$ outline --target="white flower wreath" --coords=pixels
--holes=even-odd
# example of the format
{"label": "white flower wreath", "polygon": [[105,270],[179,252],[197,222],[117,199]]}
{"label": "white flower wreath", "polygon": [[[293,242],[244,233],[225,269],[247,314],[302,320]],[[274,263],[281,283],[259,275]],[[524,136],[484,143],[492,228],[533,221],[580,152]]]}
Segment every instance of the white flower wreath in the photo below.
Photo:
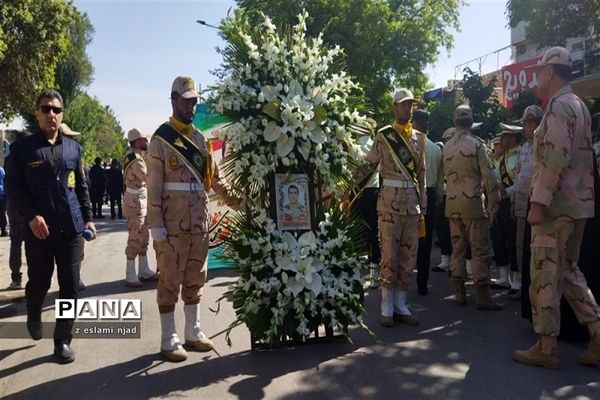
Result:
{"label": "white flower wreath", "polygon": [[[341,48],[325,49],[320,35],[317,39],[306,38],[306,21],[308,14],[304,11],[288,36],[280,34],[267,16],[259,26],[252,26],[239,14],[223,23],[222,33],[229,44],[223,52],[226,77],[218,84],[210,101],[215,110],[230,117],[234,122],[220,132],[227,145],[227,156],[223,159],[222,169],[232,186],[258,212],[233,218],[230,228],[231,235],[224,240],[230,250],[223,257],[238,266],[240,277],[229,293],[233,295],[237,318],[229,329],[244,322],[256,338],[270,344],[276,344],[287,338],[307,338],[321,323],[345,332],[349,325],[364,325],[361,318],[364,308],[359,256],[363,225],[340,211],[338,202],[330,201],[341,195],[352,181],[352,167],[364,162],[365,154],[354,138],[357,131],[365,132],[365,117],[357,111],[360,101],[360,89],[341,68]],[[280,231],[265,210],[269,201],[269,176],[285,167],[290,170],[309,174],[319,192],[317,208],[318,228],[300,235]],[[321,193],[329,193],[330,202],[323,200]]]}

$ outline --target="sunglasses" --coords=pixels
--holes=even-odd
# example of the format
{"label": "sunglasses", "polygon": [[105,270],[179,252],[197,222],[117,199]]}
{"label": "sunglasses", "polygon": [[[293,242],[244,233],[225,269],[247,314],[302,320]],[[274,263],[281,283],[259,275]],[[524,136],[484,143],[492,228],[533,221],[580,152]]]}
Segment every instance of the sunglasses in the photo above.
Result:
{"label": "sunglasses", "polygon": [[63,108],[61,107],[57,107],[45,105],[41,105],[43,106],[39,106],[39,109],[42,113],[47,114],[51,111],[55,114],[59,114],[63,112]]}

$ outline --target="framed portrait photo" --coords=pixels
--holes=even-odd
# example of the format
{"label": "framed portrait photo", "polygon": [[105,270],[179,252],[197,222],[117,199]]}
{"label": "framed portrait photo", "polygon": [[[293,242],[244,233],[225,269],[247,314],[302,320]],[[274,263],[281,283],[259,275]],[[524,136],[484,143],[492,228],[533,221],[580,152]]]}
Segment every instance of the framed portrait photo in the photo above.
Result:
{"label": "framed portrait photo", "polygon": [[271,210],[278,229],[284,231],[288,230],[299,231],[305,231],[312,230],[314,218],[314,201],[311,184],[307,174],[285,173],[275,173],[274,176],[271,193]]}

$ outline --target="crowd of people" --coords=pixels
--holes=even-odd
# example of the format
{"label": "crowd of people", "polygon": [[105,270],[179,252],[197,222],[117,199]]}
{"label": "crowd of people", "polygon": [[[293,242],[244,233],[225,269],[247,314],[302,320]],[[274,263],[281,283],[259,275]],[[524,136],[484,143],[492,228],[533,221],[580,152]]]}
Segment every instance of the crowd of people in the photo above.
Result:
{"label": "crowd of people", "polygon": [[[443,261],[432,270],[450,273],[454,289],[454,304],[467,305],[466,280],[473,279],[476,309],[495,312],[503,308],[490,297],[490,286],[510,290],[511,298],[522,301],[524,317],[531,318],[538,340],[532,348],[512,353],[516,362],[552,368],[559,367],[555,341],[561,330],[560,298],[565,295],[578,321],[589,329],[589,347],[578,360],[584,365],[600,362],[600,309],[578,265],[580,249],[593,237],[586,233],[600,201],[593,195],[598,184],[598,163],[592,145],[592,119],[585,105],[570,89],[571,58],[565,48],[551,48],[537,65],[538,89],[549,98],[544,110],[534,104],[526,108],[518,124],[502,124],[498,139],[488,144],[476,134],[480,126],[468,105],[459,105],[454,112],[454,126],[445,131],[439,144],[427,138],[428,112],[414,109],[419,102],[408,89],[398,90],[393,97],[394,122],[380,129],[375,136],[358,139],[367,152],[368,163],[360,171],[361,196],[355,207],[370,227],[367,244],[370,266],[370,284],[381,289],[380,325],[392,328],[396,322],[414,326],[420,323],[408,306],[407,293],[416,267],[417,293],[427,296],[432,244],[436,230]],[[33,134],[13,142],[7,163],[5,185],[9,206],[22,222],[28,267],[27,300],[27,326],[32,339],[42,338],[41,310],[56,262],[60,297],[76,299],[83,248],[82,232],[87,228],[95,238],[94,219],[104,218],[101,208],[109,196],[112,218],[127,218],[125,285],[134,288],[158,279],[157,302],[161,325],[160,353],[169,361],[185,361],[188,352],[213,350],[213,342],[203,334],[199,320],[199,303],[206,278],[209,241],[208,191],[212,189],[233,209],[244,209],[244,202],[231,196],[202,134],[191,125],[199,95],[191,77],[177,76],[171,88],[172,117],[158,128],[151,139],[137,128],[127,132],[131,150],[121,167],[115,159],[107,171],[99,157],[87,174],[83,167],[81,146],[69,138],[69,128],[61,124],[64,104],[59,93],[50,89],[38,96],[36,115],[39,127]],[[54,355],[59,363],[72,362],[75,356],[70,346],[73,320],[60,320],[56,326]],[[180,293],[184,304],[185,328],[183,345],[175,329],[175,309]],[[146,255],[151,235],[159,274],[150,269]],[[20,276],[11,252],[12,280],[20,283]],[[496,266],[497,279],[491,281],[492,258]],[[290,186],[288,196],[295,201],[297,195]]]}
{"label": "crowd of people", "polygon": [[[536,105],[527,106],[518,124],[501,124],[501,134],[488,144],[477,133],[483,123],[474,121],[472,109],[467,105],[459,105],[454,112],[454,126],[445,131],[439,144],[432,143],[427,137],[427,111],[421,110],[411,111],[417,102],[408,89],[397,90],[393,98],[394,123],[379,130],[375,139],[367,143],[369,167],[365,167],[357,180],[367,188],[358,203],[357,210],[370,225],[369,254],[372,287],[381,287],[380,325],[391,328],[397,322],[412,325],[420,324],[407,305],[407,289],[415,268],[418,294],[426,295],[434,227],[437,234],[443,261],[432,270],[449,272],[454,286],[454,302],[461,307],[467,303],[465,280],[472,279],[475,290],[475,307],[480,310],[497,311],[503,308],[490,297],[490,287],[509,290],[510,298],[521,301],[524,317],[532,320],[538,340],[530,349],[514,351],[513,360],[524,364],[555,368],[559,365],[555,341],[561,331],[561,297],[565,298],[571,308],[563,308],[563,314],[572,313],[578,322],[588,329],[589,347],[578,360],[582,365],[600,362],[600,309],[594,296],[600,296],[600,281],[594,259],[595,210],[600,202],[594,191],[598,183],[598,138],[592,147],[592,118],[584,103],[570,89],[572,62],[567,49],[555,47],[548,50],[540,62],[533,66],[538,75],[538,90],[548,99],[544,110]],[[374,196],[366,182],[376,177],[379,182],[379,194]],[[368,220],[369,211],[377,208],[378,221]],[[381,252],[373,251],[371,243],[378,236]],[[568,331],[579,325],[570,318],[570,324],[562,327]],[[494,263],[497,277],[492,280],[490,272]],[[589,288],[584,273],[592,280]]]}

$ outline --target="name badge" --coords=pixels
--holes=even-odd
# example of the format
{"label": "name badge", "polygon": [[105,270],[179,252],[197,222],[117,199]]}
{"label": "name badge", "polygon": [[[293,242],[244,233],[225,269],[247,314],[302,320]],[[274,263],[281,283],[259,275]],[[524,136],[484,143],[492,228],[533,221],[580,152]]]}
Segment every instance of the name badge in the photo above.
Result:
{"label": "name badge", "polygon": [[71,189],[75,188],[75,183],[76,183],[75,179],[75,175],[74,171],[69,171],[67,177],[67,186],[70,190]]}

